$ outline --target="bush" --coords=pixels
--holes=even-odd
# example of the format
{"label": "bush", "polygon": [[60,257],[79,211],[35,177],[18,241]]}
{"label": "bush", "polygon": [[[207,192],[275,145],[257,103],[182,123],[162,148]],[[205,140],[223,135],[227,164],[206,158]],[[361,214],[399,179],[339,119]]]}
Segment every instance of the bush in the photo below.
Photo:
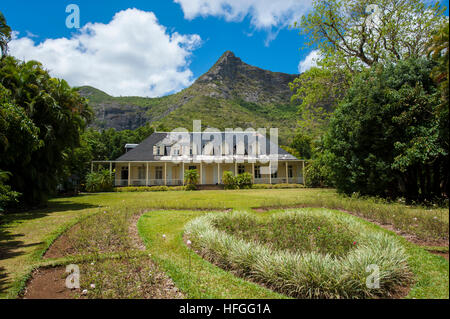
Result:
{"label": "bush", "polygon": [[223,172],[222,183],[224,184],[224,188],[227,189],[236,189],[238,188],[237,181],[232,172],[230,171],[225,171]]}
{"label": "bush", "polygon": [[240,173],[237,177],[236,175],[236,183],[239,189],[248,189],[252,188],[253,182],[251,173],[245,172],[241,174]]}
{"label": "bush", "polygon": [[184,174],[184,179],[186,186],[186,188],[185,189],[189,191],[198,189],[197,188],[197,185],[199,181],[199,174],[197,170],[196,169],[192,170],[186,170]]}
{"label": "bush", "polygon": [[109,170],[101,170],[101,171],[89,173],[86,177],[86,191],[91,192],[104,192],[113,191],[113,178],[110,174]]}
{"label": "bush", "polygon": [[307,187],[327,187],[332,186],[332,182],[330,178],[330,171],[329,167],[323,164],[321,160],[313,160],[306,166],[305,171],[304,177]]}
{"label": "bush", "polygon": [[185,190],[185,186],[143,186],[141,187],[118,187],[114,188],[115,193],[116,192],[152,192],[171,191],[181,191]]}
{"label": "bush", "polygon": [[252,187],[252,189],[280,189],[299,188],[304,188],[304,185],[300,184],[253,184]]}
{"label": "bush", "polygon": [[252,188],[252,176],[250,173],[246,172],[243,173],[236,176],[235,177],[231,171],[224,171],[222,180],[225,189],[248,189]]}

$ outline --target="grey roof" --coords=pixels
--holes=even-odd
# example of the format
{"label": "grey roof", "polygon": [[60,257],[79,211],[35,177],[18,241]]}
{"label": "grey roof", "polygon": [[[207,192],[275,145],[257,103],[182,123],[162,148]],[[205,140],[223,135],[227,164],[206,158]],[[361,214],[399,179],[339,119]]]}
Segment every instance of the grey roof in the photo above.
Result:
{"label": "grey roof", "polygon": [[[172,139],[170,139],[170,133],[164,132],[155,132],[133,149],[116,159],[116,161],[157,161],[161,160],[161,156],[153,155],[153,145],[165,145],[170,146],[174,144]],[[284,160],[298,160],[297,158],[280,147],[278,147],[278,158]],[[265,142],[265,154],[270,154],[270,147],[271,143],[269,139],[265,138],[260,135],[258,138],[260,142],[262,138]],[[247,149],[248,139],[249,132],[232,132],[237,135],[240,134],[244,135],[244,141],[245,149]],[[211,134],[222,134],[222,140],[225,141],[225,132],[214,132]],[[210,141],[202,139],[202,147]],[[190,137],[191,141],[195,133],[189,133]],[[236,137],[233,140],[233,149],[236,144]]]}

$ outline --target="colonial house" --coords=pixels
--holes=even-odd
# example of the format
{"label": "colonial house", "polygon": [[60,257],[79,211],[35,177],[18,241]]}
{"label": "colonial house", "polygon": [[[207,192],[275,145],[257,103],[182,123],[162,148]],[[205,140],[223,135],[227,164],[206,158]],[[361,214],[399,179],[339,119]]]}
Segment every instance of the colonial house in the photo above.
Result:
{"label": "colonial house", "polygon": [[305,166],[304,160],[298,159],[261,134],[247,131],[237,132],[202,132],[194,133],[172,132],[156,132],[139,144],[125,144],[126,153],[113,161],[93,161],[90,169],[94,170],[95,165],[108,165],[111,173],[115,172],[115,186],[151,186],[160,185],[175,186],[184,184],[184,171],[194,169],[199,172],[199,185],[218,185],[222,183],[223,172],[230,171],[236,175],[246,172],[251,173],[254,184],[272,184],[287,183],[304,184],[303,174]]}

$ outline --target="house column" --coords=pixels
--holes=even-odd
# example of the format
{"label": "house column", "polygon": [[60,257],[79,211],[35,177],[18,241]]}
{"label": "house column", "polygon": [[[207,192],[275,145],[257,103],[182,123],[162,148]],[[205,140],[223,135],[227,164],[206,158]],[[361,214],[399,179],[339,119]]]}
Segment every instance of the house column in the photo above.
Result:
{"label": "house column", "polygon": [[94,164],[92,161],[91,163],[91,173],[93,173],[94,168]]}
{"label": "house column", "polygon": [[272,184],[272,177],[271,166],[271,162],[269,159],[269,184]]}
{"label": "house column", "polygon": [[203,183],[203,174],[202,170],[203,170],[202,162],[200,160],[200,185],[204,184]]}
{"label": "house column", "polygon": [[252,182],[254,185],[255,181],[255,165],[256,164],[252,163]]}
{"label": "house column", "polygon": [[286,174],[286,181],[288,185],[289,183],[288,168],[288,162],[285,162]]}
{"label": "house column", "polygon": [[235,164],[234,175],[237,176],[238,174],[238,172],[237,165],[238,167],[237,163],[237,159],[235,160]]}
{"label": "house column", "polygon": [[129,161],[128,166],[128,186],[130,186],[131,182],[131,164]]}
{"label": "house column", "polygon": [[185,170],[184,166],[184,162],[182,162],[182,172],[181,176],[182,180],[182,183],[183,187],[185,183],[184,180],[184,170]]}
{"label": "house column", "polygon": [[110,168],[109,166],[110,177],[112,177],[112,162],[109,163],[110,165],[109,164]]}
{"label": "house column", "polygon": [[146,186],[149,186],[149,164],[147,161],[146,166]]}
{"label": "house column", "polygon": [[167,162],[165,162],[164,165],[164,185],[167,186]]}
{"label": "house column", "polygon": [[220,163],[218,163],[218,169],[217,178],[218,176],[217,183],[220,184],[221,184],[220,177]]}
{"label": "house column", "polygon": [[303,159],[302,164],[302,173],[303,181],[303,185],[306,185],[305,172],[305,162]]}

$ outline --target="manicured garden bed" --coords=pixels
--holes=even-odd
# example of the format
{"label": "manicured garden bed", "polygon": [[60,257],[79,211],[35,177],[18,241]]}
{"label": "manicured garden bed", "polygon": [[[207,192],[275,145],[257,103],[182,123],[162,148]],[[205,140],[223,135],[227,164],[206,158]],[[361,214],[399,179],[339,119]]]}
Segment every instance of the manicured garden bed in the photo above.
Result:
{"label": "manicured garden bed", "polygon": [[[400,287],[409,285],[410,272],[407,266],[407,256],[403,247],[394,237],[370,229],[353,217],[348,215],[332,213],[328,211],[297,210],[277,214],[265,219],[247,213],[217,214],[209,214],[191,221],[186,227],[186,234],[192,241],[193,248],[201,255],[215,264],[236,274],[262,284],[274,290],[296,298],[361,298],[390,297],[399,293]],[[366,280],[376,266],[379,272],[379,287],[368,287]]]}

